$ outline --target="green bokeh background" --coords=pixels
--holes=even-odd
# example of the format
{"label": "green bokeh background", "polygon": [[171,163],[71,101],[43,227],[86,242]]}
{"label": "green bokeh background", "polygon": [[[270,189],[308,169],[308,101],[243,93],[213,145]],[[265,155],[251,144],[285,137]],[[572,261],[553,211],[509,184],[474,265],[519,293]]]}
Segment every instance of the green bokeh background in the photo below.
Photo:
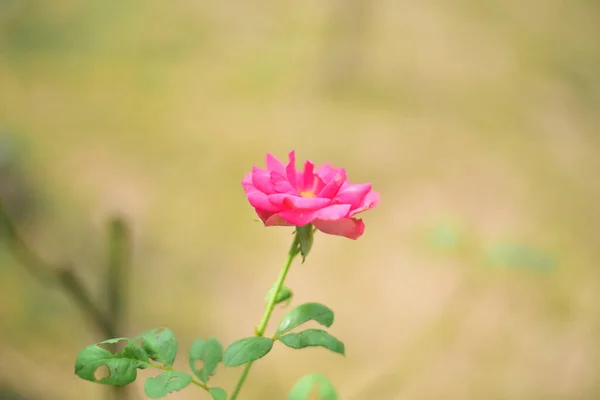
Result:
{"label": "green bokeh background", "polygon": [[[262,315],[264,294],[275,279],[292,237],[288,228],[263,228],[245,199],[239,182],[253,164],[263,166],[266,151],[283,159],[295,148],[298,159],[345,166],[352,182],[371,181],[382,197],[381,206],[364,215],[367,230],[358,242],[319,234],[306,264],[293,266],[288,282],[295,292],[295,303],[318,300],[337,311],[332,333],[347,343],[346,359],[319,349],[295,351],[278,346],[254,367],[241,398],[281,400],[299,377],[311,371],[329,375],[344,399],[594,399],[600,397],[600,112],[600,5],[591,0],[410,2],[353,0],[286,2],[91,0],[0,0],[0,131],[17,145],[20,174],[26,176],[36,201],[35,211],[19,225],[30,245],[51,261],[71,261],[99,299],[106,255],[105,222],[114,212],[126,216],[134,232],[135,246],[127,335],[166,324],[178,335],[184,352],[196,337],[218,336],[225,344],[251,333]],[[105,399],[106,389],[78,379],[73,373],[73,361],[81,347],[101,339],[65,295],[36,281],[0,246],[0,383],[34,399]],[[240,370],[220,370],[215,383],[230,390]],[[174,399],[199,398],[205,394],[192,388],[170,396]],[[142,380],[132,391],[143,399]],[[186,369],[185,352],[177,363]],[[287,310],[277,309],[274,320]]]}

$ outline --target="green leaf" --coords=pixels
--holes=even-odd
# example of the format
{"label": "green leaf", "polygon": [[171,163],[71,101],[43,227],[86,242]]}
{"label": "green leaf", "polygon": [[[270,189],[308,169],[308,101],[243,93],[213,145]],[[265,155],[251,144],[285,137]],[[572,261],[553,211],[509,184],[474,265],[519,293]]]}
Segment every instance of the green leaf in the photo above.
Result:
{"label": "green leaf", "polygon": [[[283,302],[286,302],[286,304],[290,304],[293,293],[289,288],[284,285],[283,284],[279,291],[275,300],[275,305],[279,304]],[[269,303],[273,294],[276,284],[273,284],[269,290],[265,299],[265,300],[267,304]]]}
{"label": "green leaf", "polygon": [[[223,359],[223,348],[217,338],[210,338],[205,341],[198,337],[193,343],[189,352],[189,361],[190,367],[194,373],[202,382],[206,383],[210,376],[214,375],[217,366]],[[201,360],[203,364],[202,368],[198,368],[198,364]]]}
{"label": "green leaf", "polygon": [[144,387],[144,391],[149,398],[160,398],[165,396],[171,392],[180,390],[188,386],[192,381],[192,376],[186,373],[174,371],[167,371],[169,372],[164,372],[155,377],[151,377],[146,380]]}
{"label": "green leaf", "polygon": [[312,224],[308,224],[303,226],[296,228],[296,233],[299,241],[300,247],[300,253],[302,257],[302,262],[303,264],[312,247],[314,238],[314,228]]}
{"label": "green leaf", "polygon": [[226,400],[227,398],[227,394],[224,389],[218,388],[211,388],[209,391],[213,399],[214,400]]}
{"label": "green leaf", "polygon": [[344,355],[345,353],[345,347],[343,343],[336,338],[325,331],[320,329],[310,329],[297,333],[291,333],[279,338],[279,340],[287,346],[292,348],[299,349],[307,347],[317,346],[324,347],[334,352]]}
{"label": "green leaf", "polygon": [[309,397],[317,388],[318,400],[337,400],[338,398],[336,391],[329,379],[323,375],[319,374],[309,374],[299,379],[289,393],[288,400],[306,400],[313,397]]}
{"label": "green leaf", "polygon": [[305,303],[291,310],[283,317],[275,334],[275,338],[310,320],[314,320],[323,326],[330,327],[334,320],[334,315],[333,311],[324,305],[317,303]]}
{"label": "green leaf", "polygon": [[140,348],[141,347],[147,353],[152,360],[162,362],[166,366],[172,366],[176,356],[178,348],[178,343],[172,331],[167,328],[157,328],[143,333],[134,339]]}
{"label": "green leaf", "polygon": [[225,350],[224,357],[224,364],[229,367],[238,366],[258,359],[266,355],[271,349],[273,345],[273,340],[265,337],[249,337],[237,341],[233,343]]}
{"label": "green leaf", "polygon": [[[102,384],[117,386],[125,385],[135,381],[137,374],[137,368],[147,365],[148,359],[148,355],[141,349],[136,346],[130,339],[124,338],[116,338],[107,340],[84,348],[78,355],[75,364],[75,374],[85,380]],[[115,344],[122,341],[126,341],[127,343],[122,350],[114,353],[100,346],[106,347],[111,344]]]}

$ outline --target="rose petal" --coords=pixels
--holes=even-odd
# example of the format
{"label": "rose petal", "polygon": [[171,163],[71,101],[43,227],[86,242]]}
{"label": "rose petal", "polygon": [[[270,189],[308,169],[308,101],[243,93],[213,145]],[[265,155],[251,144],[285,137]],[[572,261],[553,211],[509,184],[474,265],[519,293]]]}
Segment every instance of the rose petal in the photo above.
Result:
{"label": "rose petal", "polygon": [[325,184],[321,178],[315,175],[314,177],[314,181],[313,185],[314,185],[312,190],[315,194],[320,192],[325,186]]}
{"label": "rose petal", "polygon": [[368,210],[378,205],[380,201],[380,196],[378,192],[372,191],[365,196],[364,203],[359,207],[355,209],[350,212],[349,216],[352,216],[364,211]]}
{"label": "rose petal", "polygon": [[344,204],[350,204],[353,208],[357,208],[363,204],[366,195],[371,191],[372,185],[368,183],[366,184],[348,184],[342,186],[337,194],[334,198],[334,202]]}
{"label": "rose petal", "polygon": [[275,191],[271,182],[271,178],[270,173],[262,169],[257,167],[252,167],[252,182],[255,187],[259,190],[267,194],[275,193]]}
{"label": "rose petal", "polygon": [[316,169],[315,174],[317,176],[323,181],[325,182],[329,182],[335,175],[338,171],[335,167],[334,169],[330,163],[325,163]]}
{"label": "rose petal", "polygon": [[275,212],[279,211],[279,208],[269,201],[268,196],[262,192],[253,188],[246,191],[246,195],[250,203],[254,208],[259,209],[263,211],[270,212]]}
{"label": "rose petal", "polygon": [[349,204],[339,204],[335,205],[330,205],[321,209],[316,211],[315,218],[321,220],[329,220],[327,221],[343,219],[347,217],[350,211],[351,207]]}
{"label": "rose petal", "polygon": [[249,190],[247,189],[254,186],[252,182],[252,172],[245,174],[243,179],[242,181],[242,185],[244,189],[245,190]]}
{"label": "rose petal", "polygon": [[346,172],[343,168],[339,168],[336,172],[332,177],[331,181],[325,181],[326,183],[324,187],[319,191],[317,195],[318,197],[333,198],[338,192],[342,185],[346,180]]}
{"label": "rose petal", "polygon": [[338,219],[340,220],[329,221],[316,219],[312,221],[313,225],[319,230],[327,234],[342,236],[355,240],[359,238],[364,232],[365,227],[363,221],[360,219],[350,218]]}
{"label": "rose petal", "polygon": [[315,211],[320,209],[330,204],[331,200],[323,198],[308,198],[302,197],[298,195],[282,194],[272,194],[268,196],[269,201],[276,206],[283,208],[290,209],[301,209]]}
{"label": "rose petal", "polygon": [[312,179],[306,186],[304,181],[305,177],[304,172],[297,173],[298,191],[301,192],[311,192],[315,194],[315,195],[321,191],[326,184],[317,176],[313,174]]}
{"label": "rose petal", "polygon": [[276,172],[280,174],[281,175],[285,175],[286,173],[284,164],[270,153],[267,153],[266,158],[267,171],[272,172]]}
{"label": "rose petal", "polygon": [[279,193],[294,194],[299,195],[295,187],[292,186],[285,175],[280,174],[277,172],[271,172],[271,177],[270,181],[273,187],[275,192]]}
{"label": "rose petal", "polygon": [[312,190],[315,185],[314,164],[309,159],[305,164],[303,173],[302,178],[300,181],[301,183],[299,189],[302,191]]}
{"label": "rose petal", "polygon": [[304,209],[293,209],[281,211],[279,214],[282,218],[294,225],[299,226],[303,226],[312,222],[318,218],[324,222],[329,221],[344,220],[350,210],[350,205],[332,205],[315,211]]}
{"label": "rose petal", "polygon": [[296,189],[297,189],[296,173],[295,160],[295,153],[296,152],[292,151],[289,154],[289,161],[287,166],[286,167],[286,173],[288,180],[292,186]]}
{"label": "rose petal", "polygon": [[297,226],[303,226],[312,222],[315,218],[316,211],[296,209],[291,210],[285,210],[280,212],[279,215],[285,220],[291,224]]}
{"label": "rose petal", "polygon": [[258,209],[254,209],[256,213],[263,222],[263,223],[267,221],[268,219],[274,215],[276,215],[276,213],[262,211]]}
{"label": "rose petal", "polygon": [[281,218],[278,214],[265,212],[255,209],[256,213],[266,226],[292,226],[288,222]]}

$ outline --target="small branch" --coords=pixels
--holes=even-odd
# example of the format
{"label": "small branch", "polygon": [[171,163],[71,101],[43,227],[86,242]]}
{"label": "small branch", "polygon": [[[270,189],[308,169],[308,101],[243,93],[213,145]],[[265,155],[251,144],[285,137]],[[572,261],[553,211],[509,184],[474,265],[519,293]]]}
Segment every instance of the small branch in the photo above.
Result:
{"label": "small branch", "polygon": [[0,199],[0,232],[3,232],[9,249],[22,266],[43,285],[46,286],[48,282],[55,281],[59,283],[64,290],[72,297],[76,304],[92,322],[96,326],[97,330],[110,337],[114,337],[114,330],[111,324],[99,307],[97,307],[93,301],[91,296],[70,266],[52,264],[41,258],[34,250],[29,247],[19,234],[14,222],[13,224]]}
{"label": "small branch", "polygon": [[33,276],[43,284],[47,282],[48,278],[51,278],[59,267],[54,266],[47,263],[39,257],[36,253],[31,250],[18,234],[16,227],[8,215],[0,198],[0,233],[5,237],[8,247],[13,254],[28,271]]}
{"label": "small branch", "polygon": [[[63,291],[72,297],[76,305],[94,325],[98,333],[105,338],[114,338],[124,333],[126,321],[126,303],[131,253],[131,243],[129,231],[124,221],[118,218],[112,219],[109,224],[109,234],[107,274],[106,283],[107,305],[107,313],[93,301],[91,295],[74,271],[69,265],[57,265],[46,261],[35,252],[23,239],[19,234],[17,228],[8,215],[0,198],[0,237],[4,237],[8,248],[21,265],[45,287],[50,282],[59,284]],[[111,391],[111,399],[122,400],[129,398],[129,392],[123,387],[113,387]]]}
{"label": "small branch", "polygon": [[96,326],[97,330],[106,338],[113,338],[117,336],[117,333],[112,323],[96,305],[91,299],[89,292],[85,288],[82,283],[77,277],[71,268],[67,268],[65,269],[57,270],[56,275],[63,289],[72,296],[78,306],[93,322]]}

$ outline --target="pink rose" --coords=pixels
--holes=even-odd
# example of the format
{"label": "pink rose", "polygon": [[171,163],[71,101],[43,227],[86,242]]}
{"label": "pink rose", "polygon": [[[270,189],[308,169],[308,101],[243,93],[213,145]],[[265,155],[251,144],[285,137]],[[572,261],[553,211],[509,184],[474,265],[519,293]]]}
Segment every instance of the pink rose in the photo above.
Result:
{"label": "pink rose", "polygon": [[266,157],[267,170],[253,166],[252,172],[246,174],[242,182],[248,200],[266,226],[303,226],[311,223],[319,230],[328,234],[344,236],[353,239],[360,237],[364,231],[363,220],[352,217],[379,204],[379,194],[371,190],[371,183],[352,184],[347,180],[345,168],[334,168],[329,164],[325,164],[316,169],[311,161],[306,161],[303,172],[295,169],[295,154],[293,150],[289,155],[289,162],[287,166],[269,153]]}

